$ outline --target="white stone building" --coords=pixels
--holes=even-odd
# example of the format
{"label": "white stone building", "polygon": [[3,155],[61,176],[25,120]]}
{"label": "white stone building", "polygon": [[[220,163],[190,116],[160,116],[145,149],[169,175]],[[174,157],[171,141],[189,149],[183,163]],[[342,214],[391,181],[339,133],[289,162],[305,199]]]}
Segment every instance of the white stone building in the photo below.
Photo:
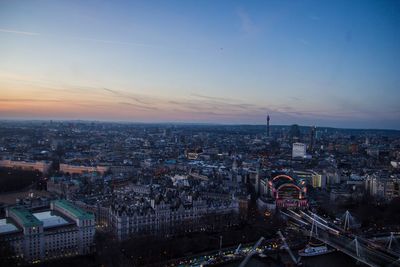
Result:
{"label": "white stone building", "polygon": [[64,200],[58,200],[51,202],[50,210],[38,212],[32,212],[21,206],[10,207],[6,211],[6,218],[0,219],[0,243],[4,244],[8,243],[14,251],[16,256],[21,262],[28,263],[38,263],[42,261],[51,259],[90,253],[93,249],[95,228],[95,219],[93,214],[87,212]]}
{"label": "white stone building", "polygon": [[[176,231],[200,231],[208,226],[206,221],[202,221],[207,215],[211,215],[216,218],[222,215],[239,214],[239,203],[236,199],[220,201],[193,200],[191,203],[181,204],[177,207],[173,207],[163,201],[157,204],[153,198],[150,206],[126,205],[114,205],[110,207],[110,222],[113,230],[120,241],[134,235],[152,234],[161,233],[172,233]],[[236,223],[233,221],[228,221],[227,224]]]}

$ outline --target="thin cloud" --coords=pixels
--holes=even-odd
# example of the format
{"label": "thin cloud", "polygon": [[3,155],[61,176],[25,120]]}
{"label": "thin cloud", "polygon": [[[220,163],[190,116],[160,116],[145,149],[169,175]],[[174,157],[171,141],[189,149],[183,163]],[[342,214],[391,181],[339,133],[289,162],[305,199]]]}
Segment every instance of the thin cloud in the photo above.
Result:
{"label": "thin cloud", "polygon": [[142,104],[150,104],[139,97],[135,96],[133,96],[130,94],[123,93],[119,91],[107,88],[102,88],[103,90],[111,93],[119,97],[126,98],[128,98]]}
{"label": "thin cloud", "polygon": [[114,94],[118,94],[119,93],[115,90],[114,90],[107,88],[101,88],[106,91]]}
{"label": "thin cloud", "polygon": [[311,20],[318,21],[321,19],[320,17],[315,15],[313,15],[309,16],[310,21]]}
{"label": "thin cloud", "polygon": [[[76,40],[93,42],[107,44],[125,45],[142,47],[153,48],[165,48],[162,46],[151,44],[141,43],[131,42],[117,41],[109,40],[105,40],[93,38],[79,37],[74,37],[62,36],[62,38],[64,38],[72,40]],[[51,35],[46,35],[39,33],[34,32],[22,31],[17,30],[0,28],[0,32],[7,33],[24,35],[33,36],[39,36],[56,37]]]}
{"label": "thin cloud", "polygon": [[72,39],[94,42],[99,43],[110,44],[125,45],[136,46],[152,48],[162,48],[162,46],[159,46],[151,44],[141,43],[127,42],[119,41],[105,40],[90,38],[77,37],[73,37]]}
{"label": "thin cloud", "polygon": [[304,45],[309,45],[310,43],[310,42],[302,38],[298,39],[298,41]]}
{"label": "thin cloud", "polygon": [[16,34],[25,35],[36,36],[41,34],[33,32],[20,31],[9,29],[0,28],[0,32],[7,33]]}
{"label": "thin cloud", "polygon": [[229,102],[227,101],[232,101],[232,99],[225,98],[221,97],[208,96],[195,93],[193,93],[190,95],[198,98],[200,98],[209,100],[220,101],[224,101]]}
{"label": "thin cloud", "polygon": [[261,107],[258,107],[257,105],[249,103],[246,103],[238,100],[220,97],[209,96],[193,93],[190,95],[198,98],[193,100],[197,103],[193,106],[202,106],[210,108],[217,110],[236,111],[243,111],[256,110]]}
{"label": "thin cloud", "polygon": [[[4,103],[2,113],[6,114],[6,103],[11,102],[19,103],[20,107],[30,106],[25,103],[40,104],[53,103],[65,103],[60,105],[59,112],[64,114],[68,111],[63,110],[66,105],[76,105],[91,109],[84,112],[102,112],[110,107],[114,108],[113,113],[117,114],[126,112],[130,110],[137,110],[150,116],[184,116],[203,120],[207,117],[217,120],[234,121],[252,120],[256,122],[264,120],[267,113],[276,118],[281,118],[290,122],[297,120],[346,120],[351,117],[361,119],[371,119],[372,115],[384,118],[397,118],[399,113],[398,106],[390,107],[390,110],[375,112],[362,106],[357,102],[328,95],[332,105],[319,107],[317,104],[315,110],[303,110],[297,105],[285,105],[285,103],[267,103],[263,104],[249,103],[243,99],[233,99],[192,93],[186,96],[177,97],[177,96],[158,97],[143,95],[139,95],[129,92],[103,87],[62,84],[58,85],[54,84],[54,88],[45,88],[63,96],[58,99],[17,98],[9,97],[0,98],[0,103]],[[7,74],[2,76],[18,82],[25,82],[28,78]],[[43,88],[42,84],[46,84],[49,82],[32,79],[32,84],[39,84],[38,89]],[[300,101],[303,97],[289,96],[286,100]],[[52,105],[57,110],[59,105]]]}
{"label": "thin cloud", "polygon": [[157,110],[157,108],[155,107],[148,106],[138,105],[133,103],[125,102],[120,102],[117,104],[125,105],[140,109],[147,110]]}
{"label": "thin cloud", "polygon": [[299,97],[295,96],[290,96],[289,99],[292,100],[296,101],[300,101],[303,100]]}
{"label": "thin cloud", "polygon": [[242,9],[238,9],[237,12],[237,14],[240,20],[240,30],[248,34],[254,33],[258,31],[258,29],[257,27],[252,20],[250,16],[247,12]]}
{"label": "thin cloud", "polygon": [[231,99],[220,97],[215,97],[193,93],[189,95],[193,98],[191,98],[179,101],[173,100],[169,100],[168,103],[178,106],[186,112],[195,113],[199,113],[204,114],[211,111],[214,115],[217,114],[226,116],[228,114],[235,116],[240,116],[252,113],[257,113],[264,112],[266,108],[250,103],[243,102],[239,100]]}
{"label": "thin cloud", "polygon": [[41,100],[42,99],[13,99],[7,98],[9,99],[0,99],[0,102],[62,102],[62,100],[45,99]]}

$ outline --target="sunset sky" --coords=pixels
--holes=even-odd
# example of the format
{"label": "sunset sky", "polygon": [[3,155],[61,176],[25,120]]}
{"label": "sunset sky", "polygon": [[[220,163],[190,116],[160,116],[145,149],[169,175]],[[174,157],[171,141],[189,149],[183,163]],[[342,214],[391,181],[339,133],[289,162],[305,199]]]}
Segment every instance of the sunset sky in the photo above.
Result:
{"label": "sunset sky", "polygon": [[270,114],[272,124],[294,124],[357,128],[383,128],[400,129],[400,1],[301,1],[88,1],[12,1],[0,0],[0,119],[70,119],[151,122],[239,123],[257,124],[265,123],[266,114]]}

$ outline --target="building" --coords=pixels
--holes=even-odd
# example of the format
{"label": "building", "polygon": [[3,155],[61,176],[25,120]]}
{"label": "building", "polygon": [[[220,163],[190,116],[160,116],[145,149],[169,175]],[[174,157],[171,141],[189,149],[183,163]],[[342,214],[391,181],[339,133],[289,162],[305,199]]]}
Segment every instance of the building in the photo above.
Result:
{"label": "building", "polygon": [[260,179],[260,193],[259,191],[260,196],[267,195],[268,193],[268,179]]}
{"label": "building", "polygon": [[379,173],[375,173],[367,176],[365,180],[365,189],[367,193],[371,196],[389,201],[396,197],[400,197],[400,177],[396,176],[391,176]]}
{"label": "building", "polygon": [[326,186],[326,176],[313,170],[300,171],[296,170],[292,172],[298,177],[303,179],[310,185],[314,188],[325,188]]}
{"label": "building", "polygon": [[118,194],[122,195],[130,193],[132,193],[140,195],[146,195],[150,194],[151,191],[150,186],[146,185],[134,184],[130,183],[125,185],[116,187],[114,190],[115,193]]}
{"label": "building", "polygon": [[315,188],[325,188],[326,186],[326,177],[318,173],[314,172],[312,175],[312,186]]}
{"label": "building", "polygon": [[400,167],[400,161],[392,161],[390,162],[392,167],[396,169],[399,169]]}
{"label": "building", "polygon": [[260,178],[259,171],[257,168],[255,179],[255,191],[258,196],[260,193]]}
{"label": "building", "polygon": [[8,243],[14,251],[17,258],[26,263],[37,263],[46,260],[70,256],[81,255],[92,252],[95,229],[95,222],[94,215],[79,208],[67,201],[63,200],[51,201],[50,210],[33,212],[22,206],[16,206],[6,209],[6,217],[0,220],[0,244],[4,244]]}
{"label": "building", "polygon": [[68,199],[70,195],[78,191],[80,187],[81,182],[80,184],[79,180],[71,179],[67,179],[64,177],[51,177],[47,182],[47,191],[53,193],[54,193],[67,198]]}
{"label": "building", "polygon": [[336,188],[332,188],[329,195],[330,197],[330,201],[333,202],[339,203],[340,202],[344,202],[352,197],[352,192],[349,190],[345,188],[335,187]]}
{"label": "building", "polygon": [[275,211],[276,207],[276,203],[273,199],[269,198],[266,198],[262,196],[258,198],[256,204],[257,204],[257,208],[261,213],[265,213],[267,211],[271,212]]}
{"label": "building", "polygon": [[240,219],[245,220],[246,220],[248,216],[249,204],[250,200],[250,196],[246,196],[248,197],[240,197],[238,198],[239,208],[239,213]]}
{"label": "building", "polygon": [[80,201],[75,201],[74,204],[90,213],[94,214],[95,217],[96,227],[97,228],[109,229],[109,207],[102,206],[102,205],[98,203],[90,204]]}
{"label": "building", "polygon": [[285,174],[278,174],[268,181],[270,189],[269,192],[270,193],[269,197],[272,197],[275,201],[276,207],[281,208],[308,208],[307,189],[306,183],[304,180],[295,178]]}
{"label": "building", "polygon": [[9,168],[19,168],[25,170],[36,170],[41,172],[45,174],[48,172],[51,166],[51,162],[43,161],[22,161],[4,160],[0,160],[0,167]]}
{"label": "building", "polygon": [[312,152],[314,150],[315,140],[316,132],[316,128],[314,125],[312,128],[311,126],[310,135],[310,139],[309,150]]}
{"label": "building", "polygon": [[76,165],[64,164],[60,164],[60,172],[72,174],[79,174],[96,172],[102,174],[103,174],[108,171],[109,167],[105,166],[90,166]]}
{"label": "building", "polygon": [[23,206],[28,209],[42,209],[48,207],[50,204],[50,200],[48,197],[44,196],[37,196],[33,194],[35,193],[29,193],[29,194],[27,197],[23,198],[16,198],[16,204],[20,206]]}
{"label": "building", "polygon": [[194,200],[189,203],[182,203],[178,206],[174,206],[169,203],[162,201],[158,203],[152,198],[150,206],[125,205],[115,204],[110,207],[110,221],[112,229],[119,240],[123,240],[135,235],[173,234],[177,232],[184,232],[205,231],[210,227],[214,227],[216,223],[223,223],[226,227],[236,223],[236,219],[239,215],[239,200],[234,200],[216,201]]}
{"label": "building", "polygon": [[334,168],[328,168],[323,170],[323,176],[325,179],[326,185],[329,186],[336,185],[341,183],[341,177],[340,172],[338,169]]}
{"label": "building", "polygon": [[306,156],[306,145],[303,143],[293,143],[292,152],[292,158],[305,158]]}

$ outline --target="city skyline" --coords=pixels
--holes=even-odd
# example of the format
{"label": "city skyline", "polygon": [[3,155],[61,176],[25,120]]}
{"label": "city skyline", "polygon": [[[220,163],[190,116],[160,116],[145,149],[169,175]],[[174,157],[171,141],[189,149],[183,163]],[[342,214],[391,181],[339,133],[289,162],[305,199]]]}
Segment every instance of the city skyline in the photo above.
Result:
{"label": "city skyline", "polygon": [[105,2],[89,1],[83,2],[65,1],[17,2],[0,2],[0,119],[41,119],[86,120],[244,124],[265,124],[267,114],[271,115],[271,124],[296,124],[351,128],[373,128],[400,129],[400,110],[398,104],[400,99],[398,71],[400,64],[400,35],[399,2],[360,1],[327,3],[315,1],[293,2],[289,1],[247,2],[228,1],[196,3],[179,1],[163,2]]}

